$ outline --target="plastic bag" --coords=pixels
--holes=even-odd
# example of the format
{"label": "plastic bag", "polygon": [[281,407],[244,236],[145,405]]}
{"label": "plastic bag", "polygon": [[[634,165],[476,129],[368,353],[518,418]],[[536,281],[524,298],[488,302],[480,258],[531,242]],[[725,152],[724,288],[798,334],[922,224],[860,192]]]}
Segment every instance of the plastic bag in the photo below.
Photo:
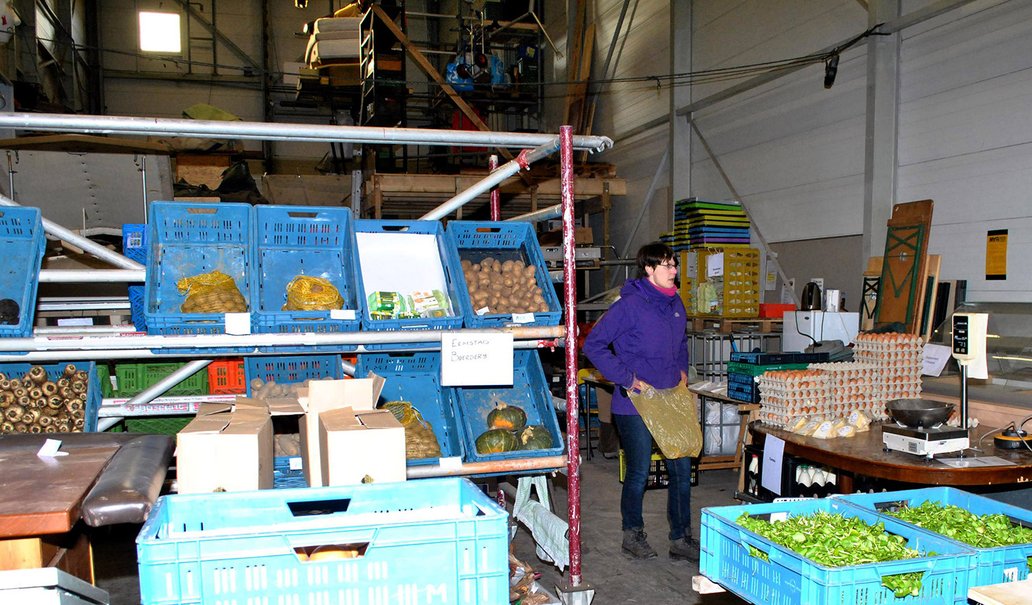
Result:
{"label": "plastic bag", "polygon": [[176,284],[180,294],[185,294],[186,298],[181,307],[181,313],[216,313],[247,312],[247,304],[232,277],[219,271],[210,272],[180,279]]}
{"label": "plastic bag", "polygon": [[390,411],[404,428],[406,444],[406,459],[417,459],[441,457],[442,453],[436,436],[430,423],[425,420],[417,409],[413,407],[411,403],[403,401],[393,401],[385,403],[382,407]]}
{"label": "plastic bag", "polygon": [[339,291],[330,281],[323,278],[302,275],[298,275],[287,284],[286,289],[287,302],[281,310],[286,311],[324,311],[341,309],[344,303]]}
{"label": "plastic bag", "polygon": [[665,457],[669,459],[698,456],[702,448],[703,442],[702,432],[698,417],[696,396],[683,384],[670,389],[651,389],[641,392],[628,391],[628,395]]}

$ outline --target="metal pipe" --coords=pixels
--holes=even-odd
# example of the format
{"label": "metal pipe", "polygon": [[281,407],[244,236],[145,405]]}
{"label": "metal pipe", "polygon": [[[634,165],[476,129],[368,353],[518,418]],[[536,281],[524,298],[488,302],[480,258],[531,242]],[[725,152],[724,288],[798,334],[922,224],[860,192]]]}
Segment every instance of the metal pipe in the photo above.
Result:
{"label": "metal pipe", "polygon": [[147,404],[195,373],[204,369],[211,363],[212,359],[197,359],[189,362],[184,365],[131,398],[125,404],[130,406]]}
{"label": "metal pipe", "polygon": [[[42,222],[45,231],[51,235],[83,250],[95,256],[99,259],[121,268],[138,271],[145,270],[144,266],[108,249],[57,224],[43,217]],[[0,205],[17,207],[22,205],[7,196],[0,194]]]}
{"label": "metal pipe", "polygon": [[433,210],[422,216],[420,220],[439,220],[474,199],[479,195],[488,191],[508,178],[516,174],[522,169],[526,169],[531,163],[549,156],[558,149],[558,138],[553,137],[551,141],[530,150],[525,150],[516,157],[500,167],[464,191],[456,195]]}
{"label": "metal pipe", "polygon": [[88,326],[36,326],[33,331],[36,336],[48,335],[70,335],[93,334],[119,334],[134,331],[132,324],[126,325],[110,325]]}
{"label": "metal pipe", "polygon": [[346,375],[354,377],[356,373],[357,369],[355,365],[350,363],[346,361],[341,361],[343,370]]}
{"label": "metal pipe", "polygon": [[159,335],[125,334],[110,336],[83,335],[80,339],[65,335],[58,338],[37,337],[0,339],[0,351],[16,352],[31,351],[74,351],[87,349],[91,351],[148,349],[177,349],[274,346],[307,346],[427,343],[438,343],[446,334],[491,332],[512,333],[514,340],[540,341],[562,337],[564,333],[564,326],[513,326],[489,329],[423,330],[372,332],[329,333],[228,335],[224,334],[163,336]]}
{"label": "metal pipe", "polygon": [[39,283],[74,283],[93,282],[124,283],[143,282],[147,279],[145,269],[134,270],[126,269],[114,269],[110,270],[98,269],[70,269],[66,270],[50,269],[39,270]]}
{"label": "metal pipe", "polygon": [[[501,221],[500,196],[500,192],[496,186],[491,189],[490,194],[490,213],[491,221]],[[498,167],[498,156],[493,154],[489,158],[489,171],[494,172]]]}
{"label": "metal pipe", "polygon": [[506,221],[541,222],[561,216],[562,212],[562,204],[558,204],[536,211],[527,213],[506,219]]}
{"label": "metal pipe", "polygon": [[568,336],[565,347],[566,375],[566,407],[567,441],[568,506],[570,577],[570,585],[577,588],[581,583],[581,551],[580,532],[581,526],[579,456],[579,431],[577,379],[578,365],[576,310],[577,299],[576,276],[576,253],[574,215],[574,187],[572,127],[567,125],[560,128],[561,202],[562,200],[564,266],[565,329]]}
{"label": "metal pipe", "polygon": [[97,432],[104,432],[116,425],[124,419],[121,417],[107,417],[105,418],[99,418],[97,425]]}
{"label": "metal pipe", "polygon": [[459,465],[444,467],[437,465],[415,466],[408,467],[406,472],[409,479],[451,476],[463,476],[477,474],[501,474],[516,473],[537,470],[556,469],[568,464],[568,456],[548,456],[550,457],[529,458],[480,462],[469,462]]}
{"label": "metal pipe", "polygon": [[[447,146],[474,146],[530,148],[549,144],[555,140],[555,135],[547,134],[407,128],[386,128],[362,126],[291,124],[258,122],[201,120],[114,116],[84,116],[68,114],[39,114],[15,112],[0,114],[0,129],[5,128],[101,134],[142,135],[161,134],[180,137],[220,137],[257,140],[415,144]],[[580,135],[572,138],[575,149],[596,152],[604,151],[612,146],[612,139],[602,136]]]}

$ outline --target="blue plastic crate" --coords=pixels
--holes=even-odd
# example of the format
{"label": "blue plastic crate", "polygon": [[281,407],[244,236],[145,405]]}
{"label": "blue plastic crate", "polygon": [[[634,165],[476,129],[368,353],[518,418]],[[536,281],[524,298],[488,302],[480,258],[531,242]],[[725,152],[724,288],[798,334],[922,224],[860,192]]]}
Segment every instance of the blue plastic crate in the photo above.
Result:
{"label": "blue plastic crate", "polygon": [[756,364],[779,364],[802,363],[814,363],[827,362],[829,359],[829,353],[793,353],[777,352],[773,353],[753,352],[731,352],[729,358],[729,362]]}
{"label": "blue plastic crate", "polygon": [[272,381],[278,384],[289,384],[303,382],[310,379],[340,379],[344,377],[343,368],[340,356],[332,355],[306,355],[302,356],[269,357],[253,356],[245,358],[245,378],[247,389],[247,395],[251,395],[251,383],[256,377],[264,382]]}
{"label": "blue plastic crate", "polygon": [[[848,603],[852,605],[885,605],[896,603],[911,605],[967,603],[970,570],[974,564],[974,550],[915,527],[859,508],[836,499],[816,499],[791,502],[703,508],[702,515],[700,570],[702,574],[749,602],[776,605],[807,603]],[[933,552],[938,555],[901,560],[840,567],[829,567],[817,564],[798,553],[776,544],[738,525],[735,521],[743,512],[755,516],[785,513],[789,516],[809,515],[819,511],[858,518],[871,525],[882,522],[887,532],[904,537],[909,547],[924,553]],[[921,595],[896,598],[892,591],[882,586],[882,576],[923,571]],[[750,554],[749,546],[767,555],[767,561]]]}
{"label": "blue plastic crate", "polygon": [[142,264],[146,264],[147,252],[147,224],[124,224],[122,230],[122,245],[123,255],[128,258]]}
{"label": "blue plastic crate", "polygon": [[[462,309],[458,286],[463,280],[454,249],[440,221],[413,221],[361,219],[354,221],[356,238],[355,273],[358,289],[359,303],[362,313],[362,329],[381,331],[412,330],[434,330],[460,328],[463,324]],[[373,320],[368,310],[367,297],[371,292],[366,289],[362,268],[362,237],[364,233],[396,234],[402,236],[407,234],[436,236],[438,251],[444,275],[447,294],[451,302],[453,315],[439,318],[388,319]],[[382,349],[393,345],[367,345],[369,349]],[[392,272],[394,268],[378,266],[374,270]],[[440,343],[422,343],[415,346],[434,347]],[[404,251],[404,247],[400,241],[397,250],[399,254]],[[400,255],[396,262],[401,263],[406,262]]]}
{"label": "blue plastic crate", "polygon": [[[303,467],[296,463],[303,459],[299,456],[274,456],[274,474],[273,489],[307,488],[307,482],[304,476]],[[292,461],[295,461],[295,468],[291,468]]]}
{"label": "blue plastic crate", "polygon": [[[145,300],[145,314],[148,333],[170,335],[225,334],[225,313],[181,313],[180,308],[186,297],[179,293],[176,284],[180,279],[218,270],[232,277],[245,300],[253,300],[253,276],[250,245],[253,240],[253,207],[247,204],[226,203],[204,204],[156,201],[150,204]],[[218,351],[232,352],[231,348]]]}
{"label": "blue plastic crate", "polygon": [[[562,309],[549,275],[537,237],[531,224],[522,222],[493,222],[449,221],[447,231],[457,248],[459,261],[479,262],[489,256],[502,261],[517,260],[536,267],[536,280],[550,311],[533,313],[534,320],[521,325],[557,325],[561,319]],[[467,327],[495,327],[514,324],[513,315],[508,313],[477,314],[464,281],[458,287]]]}
{"label": "blue plastic crate", "polygon": [[45,368],[50,381],[55,382],[63,376],[64,369],[70,364],[78,370],[85,371],[89,374],[89,383],[86,394],[84,409],[84,423],[83,432],[97,432],[98,415],[102,400],[102,386],[99,381],[96,362],[75,361],[68,363],[40,364],[20,363],[6,363],[0,364],[0,372],[9,378],[22,378],[35,364]]}
{"label": "blue plastic crate", "polygon": [[136,330],[140,332],[147,332],[146,317],[144,311],[146,302],[145,285],[128,285],[128,295],[130,306],[131,319]]}
{"label": "blue plastic crate", "polygon": [[[512,386],[483,387],[457,387],[456,391],[460,418],[463,427],[464,443],[467,459],[474,462],[560,455],[565,451],[565,445],[542,366],[536,350],[516,350],[514,354],[514,378]],[[478,436],[488,430],[487,417],[500,401],[519,407],[526,412],[528,425],[541,425],[545,427],[552,439],[553,447],[540,450],[506,452],[484,455],[477,452],[475,442]]]}
{"label": "blue plastic crate", "polygon": [[[142,605],[238,603],[330,603],[360,605],[391,603],[498,605],[509,603],[508,514],[467,479],[443,478],[404,482],[335,487],[163,496],[158,500],[136,539]],[[311,561],[298,556],[320,546],[336,546],[358,551],[358,558]]]}
{"label": "blue plastic crate", "polygon": [[740,401],[754,403],[758,402],[760,395],[758,385],[754,380],[752,376],[732,373],[728,377],[727,393],[730,398]]}
{"label": "blue plastic crate", "polygon": [[19,305],[18,324],[0,324],[0,337],[20,338],[32,336],[38,286],[38,277],[45,246],[44,232],[39,208],[26,207],[2,207],[0,211],[0,254],[4,260],[0,273],[0,299],[11,299]]}
{"label": "blue plastic crate", "polygon": [[[252,328],[255,333],[339,333],[359,330],[360,322],[354,276],[352,221],[350,209],[344,208],[289,206],[257,206],[255,216],[255,297],[253,304],[255,322]],[[288,284],[298,275],[325,278],[337,288],[344,300],[343,309],[351,312],[352,318],[342,318],[340,312],[320,311],[283,311]],[[299,352],[313,347],[278,347],[278,351]],[[314,348],[341,351],[355,348],[334,345]]]}
{"label": "blue plastic crate", "polygon": [[[885,512],[904,506],[918,506],[926,501],[963,508],[977,515],[1000,514],[1006,515],[1013,523],[1032,528],[1032,511],[947,486],[881,493],[844,495],[835,497],[867,510]],[[976,563],[970,586],[979,586],[1021,580],[1029,577],[1029,563],[1032,556],[1032,543],[988,548],[978,548],[962,543],[976,552]]]}
{"label": "blue plastic crate", "polygon": [[[440,353],[434,352],[404,354],[359,354],[356,366],[356,377],[366,377],[370,371],[386,379],[380,398],[380,402],[399,401],[409,401],[432,427],[443,457],[463,457],[462,438],[458,424],[454,389],[440,387]],[[409,459],[408,466],[435,464],[439,463],[439,458]]]}

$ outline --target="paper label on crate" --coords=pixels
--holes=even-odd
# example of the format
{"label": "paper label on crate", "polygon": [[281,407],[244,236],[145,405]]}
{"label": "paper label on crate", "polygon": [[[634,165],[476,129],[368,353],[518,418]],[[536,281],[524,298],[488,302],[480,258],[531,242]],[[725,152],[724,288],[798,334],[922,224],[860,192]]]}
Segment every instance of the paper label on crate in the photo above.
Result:
{"label": "paper label on crate", "polygon": [[46,439],[43,445],[37,453],[37,456],[46,458],[48,457],[67,456],[68,452],[59,451],[62,444],[62,440],[52,439]]}
{"label": "paper label on crate", "polygon": [[724,253],[716,253],[709,255],[706,259],[706,271],[707,277],[719,277],[724,275]]}
{"label": "paper label on crate", "polygon": [[251,334],[251,319],[249,313],[225,313],[225,329],[227,334],[234,335],[247,335]]}
{"label": "paper label on crate", "polygon": [[513,338],[511,333],[499,332],[443,332],[441,339],[442,350],[441,381],[442,386],[480,386],[513,385]]}
{"label": "paper label on crate", "polygon": [[534,322],[535,318],[534,313],[512,313],[512,319],[513,323],[518,324],[525,324]]}
{"label": "paper label on crate", "polygon": [[777,495],[781,495],[781,486],[784,446],[785,442],[779,438],[768,435],[765,440],[763,451],[762,464],[761,486],[769,490]]}
{"label": "paper label on crate", "polygon": [[486,306],[476,310],[476,315],[481,316],[485,315],[490,312],[490,308]]}
{"label": "paper label on crate", "polygon": [[289,466],[289,470],[294,471],[299,471],[303,470],[303,459],[300,457],[290,457],[288,462]]}
{"label": "paper label on crate", "polygon": [[356,320],[356,311],[352,309],[334,309],[330,311],[330,318],[337,320]]}
{"label": "paper label on crate", "polygon": [[458,456],[452,456],[450,457],[441,457],[439,460],[439,465],[442,470],[459,470],[462,466],[462,459]]}

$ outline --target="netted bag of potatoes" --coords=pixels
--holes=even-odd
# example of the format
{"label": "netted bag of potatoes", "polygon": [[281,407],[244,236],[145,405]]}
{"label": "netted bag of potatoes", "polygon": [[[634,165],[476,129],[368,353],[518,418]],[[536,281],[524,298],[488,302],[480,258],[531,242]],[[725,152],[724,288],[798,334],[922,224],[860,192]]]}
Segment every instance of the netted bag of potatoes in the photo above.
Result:
{"label": "netted bag of potatoes", "polygon": [[549,308],[542,289],[537,283],[535,266],[525,264],[521,259],[501,261],[493,257],[487,257],[476,263],[462,259],[461,264],[474,312],[478,314],[497,314],[547,312]]}
{"label": "netted bag of potatoes", "polygon": [[411,403],[403,401],[386,402],[382,407],[390,411],[404,428],[406,445],[406,459],[413,459],[441,457],[442,453],[436,436],[431,425],[425,420],[417,409],[413,407]]}
{"label": "netted bag of potatoes", "polygon": [[282,311],[324,311],[341,309],[344,301],[338,289],[327,279],[312,276],[298,275],[286,286],[287,303],[282,307]]}
{"label": "netted bag of potatoes", "polygon": [[247,303],[237,286],[232,277],[219,271],[210,272],[180,279],[176,285],[180,294],[186,295],[186,299],[181,306],[181,313],[222,313],[247,312]]}

